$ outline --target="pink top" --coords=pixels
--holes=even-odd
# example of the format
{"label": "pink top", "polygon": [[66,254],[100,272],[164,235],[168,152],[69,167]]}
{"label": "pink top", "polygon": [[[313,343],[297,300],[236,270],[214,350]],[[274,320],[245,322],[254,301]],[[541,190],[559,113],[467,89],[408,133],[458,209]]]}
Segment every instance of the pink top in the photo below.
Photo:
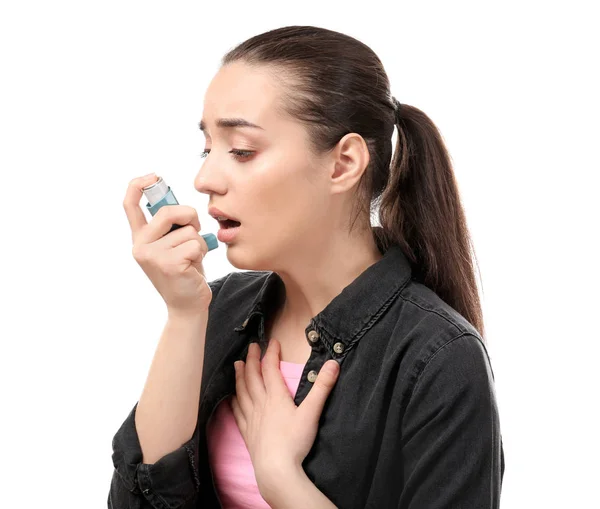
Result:
{"label": "pink top", "polygon": [[[243,438],[240,432],[231,409],[230,397],[223,400],[215,410],[207,425],[207,433],[209,460],[211,468],[213,472],[215,485],[222,505],[224,509],[253,509],[258,508],[271,509],[261,496],[258,489],[251,460]],[[294,397],[305,365],[280,360],[280,370],[292,397]]]}

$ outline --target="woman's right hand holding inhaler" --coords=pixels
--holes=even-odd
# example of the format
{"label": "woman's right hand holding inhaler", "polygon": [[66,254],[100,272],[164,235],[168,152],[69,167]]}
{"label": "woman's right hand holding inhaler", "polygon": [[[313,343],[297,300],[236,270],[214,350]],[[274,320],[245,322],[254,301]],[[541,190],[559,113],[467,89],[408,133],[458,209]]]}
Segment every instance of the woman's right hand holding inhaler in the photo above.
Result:
{"label": "woman's right hand holding inhaler", "polygon": [[[132,252],[133,257],[143,270],[162,297],[167,306],[169,317],[195,317],[200,312],[207,310],[212,299],[212,293],[205,277],[202,261],[208,250],[206,242],[198,232],[201,228],[197,212],[193,207],[179,205],[172,205],[161,207],[148,223],[140,204],[143,193],[142,189],[158,180],[155,174],[150,174],[130,181],[123,204],[131,228],[133,245]],[[173,224],[181,225],[181,227],[169,233]]]}

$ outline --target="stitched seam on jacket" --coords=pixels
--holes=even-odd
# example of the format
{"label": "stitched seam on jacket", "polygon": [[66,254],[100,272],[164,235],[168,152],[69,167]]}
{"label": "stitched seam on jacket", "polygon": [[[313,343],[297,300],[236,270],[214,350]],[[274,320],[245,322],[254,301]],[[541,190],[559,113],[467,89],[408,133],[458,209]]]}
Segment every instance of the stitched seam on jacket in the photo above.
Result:
{"label": "stitched seam on jacket", "polygon": [[[433,313],[437,315],[442,318],[450,324],[454,326],[459,332],[471,334],[467,331],[465,331],[458,326],[455,322],[451,320],[446,316],[440,313],[436,310],[431,308],[427,308],[407,297],[400,295],[401,298],[406,302],[408,302],[425,311]],[[458,338],[453,338],[456,339]]]}
{"label": "stitched seam on jacket", "polygon": [[465,336],[470,336],[474,337],[478,341],[480,340],[472,334],[468,332],[462,332],[462,333],[440,346],[435,352],[433,352],[420,371],[414,384],[410,392],[410,395],[406,404],[407,407],[410,403],[413,395],[417,387],[420,382],[422,375],[429,364],[435,357],[439,352],[455,341]]}
{"label": "stitched seam on jacket", "polygon": [[346,340],[338,335],[331,333],[322,321],[319,321],[319,327],[323,329],[329,337],[333,338],[332,342],[327,341],[331,349],[334,342],[343,341],[346,343],[346,348],[344,351],[344,356],[352,349],[360,338],[378,321],[380,316],[387,311],[387,310],[401,293],[411,280],[407,279],[398,289],[394,291],[367,323],[362,326],[357,332],[351,334],[351,340],[346,342]]}
{"label": "stitched seam on jacket", "polygon": [[188,446],[186,445],[185,447],[188,454],[188,456],[191,466],[193,474],[196,490],[199,491],[200,485],[200,481],[198,476],[196,467],[193,454],[193,450]]}

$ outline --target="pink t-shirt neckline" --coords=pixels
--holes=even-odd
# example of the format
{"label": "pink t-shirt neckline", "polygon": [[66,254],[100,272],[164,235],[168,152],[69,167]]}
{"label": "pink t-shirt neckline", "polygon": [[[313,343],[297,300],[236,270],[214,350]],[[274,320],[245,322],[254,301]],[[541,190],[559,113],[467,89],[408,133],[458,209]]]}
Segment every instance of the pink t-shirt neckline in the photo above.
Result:
{"label": "pink t-shirt neckline", "polygon": [[287,361],[280,360],[280,370],[284,378],[300,379],[305,365],[305,363],[295,363]]}

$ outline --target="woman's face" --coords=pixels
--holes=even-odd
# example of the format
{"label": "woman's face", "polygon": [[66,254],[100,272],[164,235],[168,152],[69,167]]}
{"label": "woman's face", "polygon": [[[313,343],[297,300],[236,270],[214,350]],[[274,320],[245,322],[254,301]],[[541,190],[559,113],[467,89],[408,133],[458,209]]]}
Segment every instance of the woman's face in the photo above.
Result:
{"label": "woman's face", "polygon": [[[232,266],[250,270],[277,270],[290,264],[311,258],[334,226],[336,219],[330,216],[331,188],[327,183],[330,176],[322,161],[310,154],[307,135],[304,126],[282,112],[282,92],[276,81],[265,68],[254,68],[238,61],[221,68],[211,82],[205,96],[202,123],[206,140],[204,149],[210,152],[205,158],[195,180],[195,189],[210,196],[209,204],[242,222],[237,235],[228,245],[227,256]],[[220,119],[243,119],[260,127],[224,127],[217,125]],[[247,151],[251,153],[242,156],[234,155],[231,150]]]}

